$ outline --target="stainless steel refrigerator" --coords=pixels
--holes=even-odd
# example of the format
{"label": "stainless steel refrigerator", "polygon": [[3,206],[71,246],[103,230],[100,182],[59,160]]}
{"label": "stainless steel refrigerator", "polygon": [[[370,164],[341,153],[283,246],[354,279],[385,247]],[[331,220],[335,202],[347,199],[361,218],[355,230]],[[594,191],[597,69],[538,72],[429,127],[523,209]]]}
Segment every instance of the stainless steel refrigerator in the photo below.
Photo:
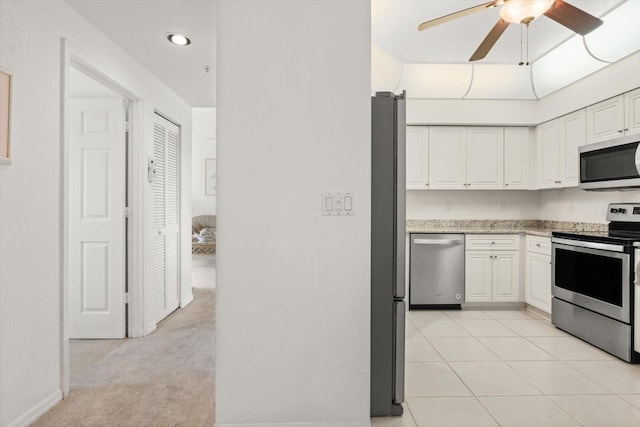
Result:
{"label": "stainless steel refrigerator", "polygon": [[371,225],[371,416],[385,416],[402,415],[404,398],[405,280],[405,230],[406,226],[405,177],[405,94],[398,95],[388,92],[378,92],[372,99],[372,180],[371,203],[372,214]]}

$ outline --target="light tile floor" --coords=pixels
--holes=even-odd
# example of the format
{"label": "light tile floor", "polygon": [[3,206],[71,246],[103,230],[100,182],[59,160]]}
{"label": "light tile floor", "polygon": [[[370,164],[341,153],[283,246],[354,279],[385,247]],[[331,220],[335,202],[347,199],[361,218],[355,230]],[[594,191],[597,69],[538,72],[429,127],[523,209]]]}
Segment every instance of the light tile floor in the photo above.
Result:
{"label": "light tile floor", "polygon": [[552,326],[548,320],[525,310],[416,310],[407,313],[406,332],[405,413],[403,417],[372,418],[373,427],[476,427],[487,426],[552,427],[575,426],[614,427],[640,427],[640,365],[630,365]]}

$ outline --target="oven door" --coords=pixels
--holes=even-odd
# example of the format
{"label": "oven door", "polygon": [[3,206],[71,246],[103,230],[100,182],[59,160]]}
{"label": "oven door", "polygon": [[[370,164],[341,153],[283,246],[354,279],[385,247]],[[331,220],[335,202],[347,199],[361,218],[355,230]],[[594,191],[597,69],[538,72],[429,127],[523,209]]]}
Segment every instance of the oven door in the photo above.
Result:
{"label": "oven door", "polygon": [[621,245],[567,239],[555,237],[552,240],[552,293],[554,297],[604,315],[628,324],[630,323],[630,254],[625,253],[625,247]]}

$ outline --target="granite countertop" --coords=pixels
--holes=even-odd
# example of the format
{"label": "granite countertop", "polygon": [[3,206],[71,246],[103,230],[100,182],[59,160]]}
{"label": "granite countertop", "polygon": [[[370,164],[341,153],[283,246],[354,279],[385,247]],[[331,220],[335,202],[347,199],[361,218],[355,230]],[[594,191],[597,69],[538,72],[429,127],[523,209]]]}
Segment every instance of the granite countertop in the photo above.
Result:
{"label": "granite countertop", "polygon": [[607,232],[607,224],[578,222],[556,221],[532,220],[424,220],[408,219],[405,230],[409,233],[453,233],[476,234],[519,234],[521,233],[545,237],[550,237],[552,232],[557,231],[562,232],[581,233],[581,232],[593,234],[595,232]]}

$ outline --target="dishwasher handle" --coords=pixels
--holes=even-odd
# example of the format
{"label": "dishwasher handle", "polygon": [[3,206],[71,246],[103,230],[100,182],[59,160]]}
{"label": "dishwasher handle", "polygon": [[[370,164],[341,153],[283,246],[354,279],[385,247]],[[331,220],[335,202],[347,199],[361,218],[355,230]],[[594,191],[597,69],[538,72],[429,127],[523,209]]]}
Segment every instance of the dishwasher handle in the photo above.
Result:
{"label": "dishwasher handle", "polygon": [[465,240],[439,239],[432,239],[416,238],[418,239],[413,239],[413,244],[420,245],[444,245],[459,244],[463,244]]}

